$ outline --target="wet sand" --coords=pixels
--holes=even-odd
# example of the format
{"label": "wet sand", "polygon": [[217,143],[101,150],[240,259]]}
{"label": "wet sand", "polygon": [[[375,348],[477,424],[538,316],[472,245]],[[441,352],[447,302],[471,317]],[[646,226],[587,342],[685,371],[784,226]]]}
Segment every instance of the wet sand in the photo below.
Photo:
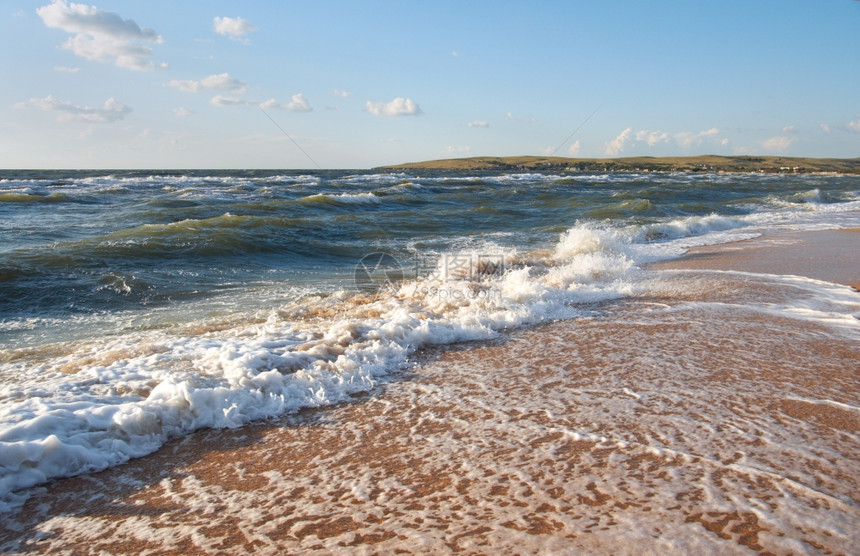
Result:
{"label": "wet sand", "polygon": [[681,259],[655,264],[653,268],[730,270],[762,273],[798,275],[848,285],[860,290],[860,228],[796,233],[779,233],[726,245],[696,247]]}
{"label": "wet sand", "polygon": [[[156,454],[101,473],[57,481],[37,490],[19,513],[2,517],[0,552],[68,553],[379,554],[508,554],[853,553],[860,544],[860,346],[850,324],[832,325],[775,313],[772,307],[807,294],[797,283],[773,282],[766,277],[709,272],[711,268],[807,276],[847,284],[858,278],[851,256],[857,232],[816,232],[767,238],[704,250],[663,266],[652,288],[634,299],[590,307],[588,316],[512,332],[497,341],[423,351],[412,366],[370,395],[338,407],[310,411],[237,430],[204,431],[169,443]],[[800,264],[818,256],[817,265]]]}

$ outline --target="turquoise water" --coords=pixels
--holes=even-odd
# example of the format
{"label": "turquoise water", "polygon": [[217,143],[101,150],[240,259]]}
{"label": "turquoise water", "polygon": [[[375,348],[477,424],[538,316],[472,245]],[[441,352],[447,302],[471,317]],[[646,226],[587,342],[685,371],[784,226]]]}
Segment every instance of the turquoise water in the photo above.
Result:
{"label": "turquoise water", "polygon": [[0,179],[0,500],[49,478],[99,469],[152,452],[168,438],[203,427],[235,426],[309,406],[327,405],[370,390],[424,346],[491,338],[509,328],[584,314],[593,303],[635,295],[646,262],[678,256],[689,246],[742,239],[770,231],[855,227],[860,225],[860,178],[854,176],[709,174],[583,174],[336,171],[3,171]]}

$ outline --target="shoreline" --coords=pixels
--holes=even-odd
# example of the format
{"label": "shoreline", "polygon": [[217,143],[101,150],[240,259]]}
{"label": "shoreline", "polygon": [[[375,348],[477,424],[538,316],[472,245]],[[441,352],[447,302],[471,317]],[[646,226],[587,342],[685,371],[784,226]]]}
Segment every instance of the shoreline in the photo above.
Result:
{"label": "shoreline", "polygon": [[686,270],[717,270],[800,276],[849,286],[860,291],[860,259],[856,255],[857,247],[860,243],[860,228],[839,229],[797,232],[773,232],[756,238],[723,244],[694,247],[679,258],[650,264],[649,269]]}
{"label": "shoreline", "polygon": [[[241,553],[440,553],[460,551],[472,554],[554,551],[634,553],[701,552],[849,552],[860,540],[860,488],[858,384],[851,365],[860,359],[857,342],[834,334],[824,325],[758,312],[739,300],[799,295],[764,282],[751,284],[712,270],[799,275],[841,284],[855,276],[856,263],[844,253],[856,245],[857,229],[767,235],[747,241],[693,249],[686,257],[653,265],[653,270],[680,270],[678,281],[705,270],[710,280],[705,291],[667,289],[603,307],[597,316],[549,323],[512,332],[498,340],[432,347],[374,391],[343,405],[309,410],[232,430],[204,430],[169,442],[156,453],[98,473],[54,481],[35,490],[23,509],[0,525],[0,551],[47,553],[58,550],[133,553],[149,550],[164,554]],[[697,307],[714,301],[716,309]]]}

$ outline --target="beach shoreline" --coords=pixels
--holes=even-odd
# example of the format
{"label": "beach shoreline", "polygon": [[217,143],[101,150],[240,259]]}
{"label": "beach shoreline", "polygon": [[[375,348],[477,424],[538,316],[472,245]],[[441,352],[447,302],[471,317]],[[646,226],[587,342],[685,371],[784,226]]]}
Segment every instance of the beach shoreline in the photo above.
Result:
{"label": "beach shoreline", "polygon": [[[653,265],[651,270],[671,273],[663,290],[594,308],[591,316],[513,331],[495,341],[431,348],[378,389],[340,406],[309,410],[234,430],[205,430],[171,441],[154,454],[99,473],[55,481],[35,489],[19,513],[7,517],[0,531],[0,550],[12,552],[97,551],[180,554],[211,553],[562,553],[572,551],[630,553],[850,551],[860,540],[859,409],[853,405],[860,392],[855,366],[860,356],[857,342],[825,326],[745,307],[739,300],[780,299],[801,295],[791,288],[746,274],[792,275],[857,287],[857,263],[844,255],[856,245],[857,229],[768,235],[748,241],[694,249],[686,257]],[[710,278],[707,289],[675,288],[673,280],[696,280],[699,272]]]}
{"label": "beach shoreline", "polygon": [[849,286],[860,291],[860,259],[856,256],[860,243],[860,229],[856,228],[796,232],[772,232],[756,238],[729,243],[695,247],[680,258],[649,264],[652,269],[717,270],[803,276]]}

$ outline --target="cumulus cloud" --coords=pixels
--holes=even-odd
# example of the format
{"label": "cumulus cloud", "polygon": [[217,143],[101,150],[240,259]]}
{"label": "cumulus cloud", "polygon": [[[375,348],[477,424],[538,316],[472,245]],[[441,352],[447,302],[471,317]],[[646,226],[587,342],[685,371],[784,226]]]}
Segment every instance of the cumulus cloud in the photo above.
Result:
{"label": "cumulus cloud", "polygon": [[408,98],[398,97],[389,102],[376,102],[366,101],[366,107],[367,111],[376,116],[391,116],[416,115],[420,114],[420,108],[415,102]]}
{"label": "cumulus cloud", "polygon": [[[633,143],[640,144],[645,143],[649,148],[661,144],[667,144],[673,142],[680,148],[685,149],[708,142],[715,143],[725,146],[730,142],[725,138],[717,139],[720,132],[718,128],[713,128],[697,132],[682,131],[673,134],[662,130],[639,130],[634,132],[632,128],[627,128],[618,136],[606,144],[606,156],[617,156]],[[790,132],[789,128],[786,128],[786,133]]]}
{"label": "cumulus cloud", "polygon": [[233,96],[219,95],[215,95],[210,101],[211,106],[220,107],[234,106],[238,105],[245,104],[245,101],[238,97]]}
{"label": "cumulus cloud", "polygon": [[284,109],[285,106],[278,102],[273,98],[272,98],[256,105],[261,109],[265,110],[274,109]]}
{"label": "cumulus cloud", "polygon": [[650,146],[654,146],[659,143],[669,142],[670,136],[667,132],[659,131],[640,130],[636,132],[636,141],[645,142]]}
{"label": "cumulus cloud", "polygon": [[469,153],[471,150],[471,146],[450,145],[446,147],[444,152],[447,154],[460,154]]}
{"label": "cumulus cloud", "polygon": [[249,22],[241,17],[232,18],[227,17],[215,17],[213,20],[213,26],[216,33],[230,38],[236,40],[244,41],[243,36],[257,29]]}
{"label": "cumulus cloud", "polygon": [[577,140],[569,147],[568,152],[569,156],[575,156],[579,154],[581,149],[581,145],[579,140]]}
{"label": "cumulus cloud", "polygon": [[17,104],[16,108],[34,107],[44,111],[57,112],[57,121],[64,122],[76,121],[94,123],[106,123],[121,120],[133,110],[112,97],[108,99],[101,108],[82,107],[66,101],[55,99],[51,94],[43,98],[33,98],[26,102]]}
{"label": "cumulus cloud", "polygon": [[59,66],[55,66],[54,71],[62,73],[76,73],[80,71],[80,67],[71,67]]}
{"label": "cumulus cloud", "polygon": [[240,94],[245,92],[248,84],[231,76],[227,73],[209,75],[199,81],[191,80],[176,80],[170,81],[167,85],[186,92],[198,92],[204,90],[220,90]]}
{"label": "cumulus cloud", "polygon": [[719,128],[711,128],[711,129],[694,133],[695,132],[680,132],[675,134],[674,138],[679,146],[683,148],[688,148],[693,146],[702,144],[706,140],[714,137],[719,134]]}
{"label": "cumulus cloud", "polygon": [[178,117],[187,117],[193,115],[195,112],[192,110],[188,109],[184,107],[178,107],[173,110],[173,113]]}
{"label": "cumulus cloud", "polygon": [[538,120],[532,115],[525,117],[521,117],[517,116],[511,112],[507,112],[506,117],[511,120],[527,123],[534,123]]}
{"label": "cumulus cloud", "polygon": [[826,133],[831,133],[831,128],[829,124],[825,123],[821,123],[820,126],[822,130]]}
{"label": "cumulus cloud", "polygon": [[794,138],[786,136],[775,136],[760,143],[761,146],[768,151],[779,152],[785,151],[790,147],[794,140]]}
{"label": "cumulus cloud", "polygon": [[606,144],[605,154],[608,156],[616,156],[623,152],[626,145],[634,136],[632,127],[629,127],[624,130],[614,139]]}
{"label": "cumulus cloud", "polygon": [[152,70],[156,66],[151,60],[154,51],[144,43],[162,43],[162,38],[154,29],[142,28],[132,20],[123,18],[118,14],[82,4],[69,3],[65,0],[55,0],[50,4],[39,8],[35,11],[47,27],[61,29],[74,35],[61,46],[82,58],[104,62],[113,63],[118,66],[138,70]]}
{"label": "cumulus cloud", "polygon": [[334,90],[333,93],[334,95],[342,98],[346,98],[350,97],[353,93],[348,91],[342,90]]}
{"label": "cumulus cloud", "polygon": [[289,102],[286,109],[297,112],[307,112],[312,111],[312,108],[308,102],[305,98],[301,92],[292,96],[290,103]]}
{"label": "cumulus cloud", "polygon": [[858,120],[851,121],[846,124],[847,129],[851,131],[860,133],[860,119],[856,119]]}
{"label": "cumulus cloud", "polygon": [[468,123],[467,122],[467,126],[471,128],[488,128],[490,124],[486,121],[473,121]]}
{"label": "cumulus cloud", "polygon": [[263,110],[274,109],[282,109],[297,112],[308,112],[313,110],[309,103],[305,98],[301,92],[292,96],[290,102],[285,105],[278,102],[273,98],[256,105]]}

